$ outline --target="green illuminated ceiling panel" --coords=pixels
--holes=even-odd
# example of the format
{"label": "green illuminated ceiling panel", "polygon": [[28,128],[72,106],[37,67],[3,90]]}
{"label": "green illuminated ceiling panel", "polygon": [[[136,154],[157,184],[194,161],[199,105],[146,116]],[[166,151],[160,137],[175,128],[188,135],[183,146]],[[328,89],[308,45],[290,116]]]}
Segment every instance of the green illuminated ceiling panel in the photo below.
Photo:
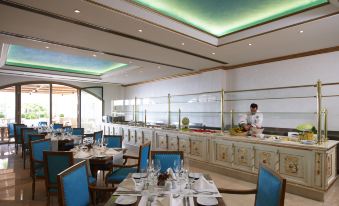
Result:
{"label": "green illuminated ceiling panel", "polygon": [[263,23],[273,20],[317,6],[328,3],[328,0],[132,0],[134,2],[177,20],[219,37],[225,35],[238,31]]}
{"label": "green illuminated ceiling panel", "polygon": [[51,51],[44,49],[38,49],[26,47],[18,45],[10,45],[7,56],[6,65],[39,69],[65,72],[72,73],[86,74],[95,75],[101,75],[107,72],[126,66],[126,64],[119,63],[95,58],[96,57],[88,57],[72,55],[59,52]]}

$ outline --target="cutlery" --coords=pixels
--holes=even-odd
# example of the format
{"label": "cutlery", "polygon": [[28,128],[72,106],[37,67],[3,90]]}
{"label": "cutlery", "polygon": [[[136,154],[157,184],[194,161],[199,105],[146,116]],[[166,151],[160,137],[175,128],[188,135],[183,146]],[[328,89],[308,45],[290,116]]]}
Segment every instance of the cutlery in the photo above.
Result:
{"label": "cutlery", "polygon": [[185,195],[182,200],[183,200],[183,205],[186,206],[188,206],[186,204],[185,197]]}
{"label": "cutlery", "polygon": [[189,206],[190,206],[190,203],[188,195],[186,198],[187,204]]}

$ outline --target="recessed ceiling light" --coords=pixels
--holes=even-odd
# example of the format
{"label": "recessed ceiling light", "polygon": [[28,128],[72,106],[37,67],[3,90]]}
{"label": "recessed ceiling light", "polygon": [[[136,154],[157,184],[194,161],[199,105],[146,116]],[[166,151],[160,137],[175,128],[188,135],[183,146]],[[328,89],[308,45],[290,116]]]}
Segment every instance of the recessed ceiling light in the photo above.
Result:
{"label": "recessed ceiling light", "polygon": [[181,45],[185,45],[184,41],[182,44],[181,42]]}
{"label": "recessed ceiling light", "polygon": [[250,46],[252,46],[252,43],[247,44]]}
{"label": "recessed ceiling light", "polygon": [[80,14],[80,10],[77,9],[73,11],[78,14],[79,12]]}
{"label": "recessed ceiling light", "polygon": [[217,54],[213,52],[212,55],[213,55]]}
{"label": "recessed ceiling light", "polygon": [[301,30],[300,29],[299,33],[303,33],[305,31]]}
{"label": "recessed ceiling light", "polygon": [[140,29],[138,30],[140,33],[144,31]]}
{"label": "recessed ceiling light", "polygon": [[91,56],[95,57],[98,55],[94,54]]}
{"label": "recessed ceiling light", "polygon": [[158,66],[159,70],[161,67],[162,66]]}
{"label": "recessed ceiling light", "polygon": [[44,47],[47,49],[49,49],[49,46]]}

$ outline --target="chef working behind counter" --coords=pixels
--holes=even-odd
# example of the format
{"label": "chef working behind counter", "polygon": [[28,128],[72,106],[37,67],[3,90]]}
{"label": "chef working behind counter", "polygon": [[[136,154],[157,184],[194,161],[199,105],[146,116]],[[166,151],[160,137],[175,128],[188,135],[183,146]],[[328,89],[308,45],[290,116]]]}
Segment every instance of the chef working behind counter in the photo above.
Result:
{"label": "chef working behind counter", "polygon": [[243,128],[244,130],[248,131],[252,128],[250,127],[259,128],[257,129],[262,128],[263,116],[263,115],[258,109],[258,105],[254,103],[253,102],[250,106],[250,111],[252,112],[242,115],[239,120],[239,126]]}

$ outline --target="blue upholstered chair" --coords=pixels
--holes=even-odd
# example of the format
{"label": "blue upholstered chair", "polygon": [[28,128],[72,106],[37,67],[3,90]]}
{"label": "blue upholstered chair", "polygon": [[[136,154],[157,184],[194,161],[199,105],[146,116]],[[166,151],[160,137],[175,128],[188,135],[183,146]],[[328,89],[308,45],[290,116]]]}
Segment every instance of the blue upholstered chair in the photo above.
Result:
{"label": "blue upholstered chair", "polygon": [[60,124],[54,123],[52,129],[53,127],[53,130],[61,129],[63,126],[63,124]]}
{"label": "blue upholstered chair", "polygon": [[21,134],[21,128],[27,127],[26,125],[22,124],[14,124],[14,131],[15,143],[16,155],[18,151],[18,146],[22,144],[21,141],[22,141]]}
{"label": "blue upholstered chair", "polygon": [[38,124],[39,127],[45,127],[49,124],[45,121],[40,121]]}
{"label": "blue upholstered chair", "polygon": [[168,168],[172,168],[174,170],[175,163],[176,161],[179,165],[179,167],[181,166],[181,162],[183,159],[184,158],[183,153],[182,151],[151,151],[151,159],[154,160],[159,160],[161,167],[160,172],[162,173],[166,172]]}
{"label": "blue upholstered chair", "polygon": [[94,132],[93,136],[94,138],[94,142],[101,142],[103,135],[103,131],[97,131],[99,132]]}
{"label": "blue upholstered chair", "polygon": [[113,165],[113,168],[117,170],[112,170],[107,174],[106,179],[106,184],[117,184],[121,182],[127,177],[129,173],[134,173],[147,170],[150,151],[150,143],[145,143],[147,144],[140,145],[139,150],[138,163],[135,165]]}
{"label": "blue upholstered chair", "polygon": [[45,180],[46,188],[48,199],[48,203],[50,203],[50,196],[53,195],[57,195],[58,191],[57,184],[57,175],[61,172],[70,167],[74,164],[73,154],[72,152],[50,151],[44,151],[43,154],[44,162],[44,166]]}
{"label": "blue upholstered chair", "polygon": [[47,135],[43,134],[32,134],[28,135],[29,137],[29,143],[32,141],[42,140],[46,138],[44,137]]}
{"label": "blue upholstered chair", "polygon": [[29,149],[29,135],[34,134],[38,134],[38,131],[32,128],[27,128],[27,127],[25,128],[21,128],[21,132],[22,136],[21,134],[22,150],[22,154],[24,161],[24,168],[25,170],[26,157],[26,153]]}
{"label": "blue upholstered chair", "polygon": [[7,124],[8,132],[8,143],[10,143],[11,138],[15,138],[14,133],[14,123],[9,123]]}
{"label": "blue upholstered chair", "polygon": [[32,200],[34,200],[35,192],[35,183],[36,179],[44,179],[45,175],[44,174],[44,172],[43,151],[51,151],[52,147],[50,139],[46,139],[41,140],[32,141],[29,143],[30,147],[30,164],[31,176],[33,180],[32,183]]}
{"label": "blue upholstered chair", "polygon": [[72,135],[79,136],[85,135],[84,134],[84,128],[73,128],[72,131]]}
{"label": "blue upholstered chair", "polygon": [[104,135],[105,142],[106,140],[107,142],[107,146],[105,147],[112,148],[122,148],[122,141],[123,137],[120,135]]}
{"label": "blue upholstered chair", "polygon": [[257,189],[247,190],[235,190],[219,188],[219,193],[238,194],[256,194],[255,199],[255,206],[283,206],[284,202],[286,186],[286,179],[283,178],[278,174],[272,170],[260,164],[257,185]]}

